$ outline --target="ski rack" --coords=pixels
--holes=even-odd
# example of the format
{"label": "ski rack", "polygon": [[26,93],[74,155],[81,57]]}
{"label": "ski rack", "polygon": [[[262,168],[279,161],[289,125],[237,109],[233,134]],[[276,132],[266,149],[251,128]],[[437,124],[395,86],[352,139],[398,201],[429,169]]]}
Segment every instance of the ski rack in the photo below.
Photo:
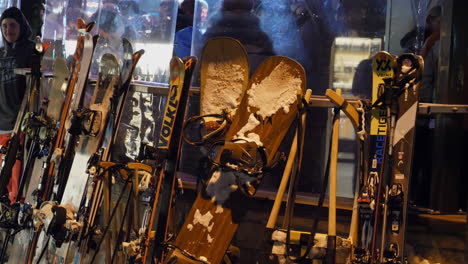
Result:
{"label": "ski rack", "polygon": [[[418,115],[448,114],[468,114],[468,105],[458,104],[448,104],[426,103],[419,103],[418,108]],[[131,82],[130,91],[137,92],[150,93],[160,95],[167,95],[167,90],[170,86],[162,84],[138,81]],[[309,101],[309,106],[315,108],[315,107],[322,108],[332,108],[336,106],[325,96],[312,95]],[[349,104],[356,106],[361,102],[365,104],[370,104],[370,100],[366,99],[350,98],[345,98]],[[30,76],[30,68],[18,68],[14,70],[16,74]],[[199,87],[191,87],[189,91],[189,96],[199,96]],[[47,78],[52,78],[53,74],[50,72],[44,72],[43,76]],[[90,84],[94,84],[97,80],[93,78],[88,81]]]}
{"label": "ski rack", "polygon": [[[448,114],[468,114],[468,105],[458,104],[448,104],[426,103],[419,103],[418,108],[418,115]],[[167,85],[136,81],[131,84],[130,90],[136,92],[143,92],[164,95],[166,95],[168,87]],[[309,106],[315,108],[315,107],[322,108],[332,108],[336,106],[325,96],[317,95],[312,95],[309,101]],[[366,104],[370,105],[370,100],[366,99],[352,98],[345,98],[350,105],[358,106],[362,101],[366,106]],[[189,93],[190,96],[199,96],[199,87],[191,87]]]}
{"label": "ski rack", "polygon": [[[418,108],[418,115],[425,116],[437,114],[468,114],[468,105],[454,104],[419,103]],[[168,86],[163,84],[139,81],[131,82],[130,91],[136,92],[151,93],[157,95],[167,95]],[[309,101],[309,107],[316,108],[332,108],[336,105],[330,101],[325,95],[312,95]],[[296,198],[296,203],[307,205],[318,205],[318,195],[301,194],[299,193]],[[182,172],[177,172],[179,179],[181,177],[184,188],[191,189],[196,189],[196,182],[194,177]],[[352,211],[353,203],[352,198],[347,198],[337,197],[337,208],[339,209]],[[274,200],[276,195],[276,190],[265,190],[259,189],[255,195],[256,198],[260,198]],[[366,99],[352,98],[345,98],[348,104],[358,107],[362,103],[365,105],[370,105],[370,100]],[[199,96],[200,92],[199,87],[192,86],[189,91],[189,96]],[[328,207],[328,199],[325,199],[324,203],[324,207]],[[286,196],[282,200],[286,201]]]}

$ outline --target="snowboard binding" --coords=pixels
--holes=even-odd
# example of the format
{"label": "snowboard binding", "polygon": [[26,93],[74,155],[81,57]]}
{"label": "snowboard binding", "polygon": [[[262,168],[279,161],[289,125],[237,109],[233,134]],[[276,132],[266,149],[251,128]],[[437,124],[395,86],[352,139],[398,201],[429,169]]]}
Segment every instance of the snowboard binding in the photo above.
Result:
{"label": "snowboard binding", "polygon": [[35,212],[35,221],[34,221],[36,229],[38,229],[43,226],[47,233],[54,238],[56,247],[60,247],[64,242],[72,241],[76,240],[79,234],[83,227],[83,224],[76,221],[76,216],[75,212],[71,207],[64,205],[59,205],[55,202],[46,202],[41,205],[41,209]]}
{"label": "snowboard binding", "polygon": [[[242,192],[248,196],[253,196],[262,180],[264,172],[267,170],[267,155],[264,148],[259,146],[254,142],[249,142],[241,139],[230,141],[220,141],[216,142],[210,146],[208,158],[217,170],[220,168],[224,171],[232,171],[240,173],[248,177],[246,180],[236,174],[236,182]],[[219,156],[219,160],[212,159],[215,156]]]}
{"label": "snowboard binding", "polygon": [[[211,114],[191,117],[184,123],[183,127],[183,131],[182,135],[185,142],[191,145],[196,146],[206,145],[214,142],[219,139],[223,137],[229,128],[231,123],[230,117],[225,113],[221,114]],[[198,131],[197,135],[198,139],[193,138],[187,136],[191,133],[186,132],[188,128],[193,128]]]}
{"label": "snowboard binding", "polygon": [[70,128],[68,130],[69,133],[77,136],[82,134],[88,136],[94,137],[99,134],[102,120],[102,113],[99,111],[95,111],[87,109],[79,109],[73,112],[73,116],[72,116]]}

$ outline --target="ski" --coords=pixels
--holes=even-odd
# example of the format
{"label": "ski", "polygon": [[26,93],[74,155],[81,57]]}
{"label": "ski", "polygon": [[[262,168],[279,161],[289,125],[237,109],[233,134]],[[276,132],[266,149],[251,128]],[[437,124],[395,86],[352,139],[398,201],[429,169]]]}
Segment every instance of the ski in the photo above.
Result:
{"label": "ski", "polygon": [[358,234],[356,238],[357,242],[354,249],[353,260],[353,264],[364,264],[373,263],[377,255],[376,248],[378,229],[380,218],[380,210],[382,182],[385,164],[385,155],[387,139],[387,108],[384,104],[376,105],[384,89],[384,79],[391,79],[394,75],[395,58],[384,50],[374,55],[372,63],[372,96],[371,100],[372,106],[370,112],[370,128],[368,140],[368,164],[363,173],[364,177],[360,179],[359,188],[359,194],[357,199],[359,214]]}
{"label": "ski", "polygon": [[170,66],[171,71],[169,87],[169,92],[158,142],[156,147],[142,146],[139,159],[143,161],[155,160],[157,168],[151,179],[146,179],[140,183],[141,200],[145,208],[137,238],[123,243],[124,252],[126,252],[127,257],[127,261],[139,263],[146,263],[149,259],[153,259],[153,255],[159,258],[162,253],[160,249],[160,245],[167,237],[169,230],[169,225],[177,183],[176,171],[180,154],[181,142],[182,126],[185,115],[191,81],[191,77],[197,61],[196,57],[186,57],[183,61],[177,57],[173,57]]}
{"label": "ski", "polygon": [[305,90],[305,75],[302,66],[287,57],[275,56],[264,61],[257,69],[250,82],[246,93],[236,110],[236,114],[225,136],[225,141],[213,144],[210,149],[218,154],[208,154],[214,165],[211,177],[205,189],[198,195],[182,228],[178,234],[175,241],[167,244],[171,250],[165,259],[165,263],[220,263],[237,228],[242,212],[246,208],[240,208],[244,197],[240,194],[253,195],[266,169],[274,163],[276,151],[297,114],[297,89]]}
{"label": "ski", "polygon": [[392,107],[391,118],[389,149],[388,153],[391,165],[384,194],[385,198],[384,210],[383,215],[381,251],[379,262],[383,264],[403,264],[407,263],[404,250],[405,238],[406,217],[408,201],[408,195],[412,163],[416,119],[418,106],[419,88],[421,82],[423,69],[423,62],[422,57],[411,54],[403,54],[398,57],[394,76],[391,87],[387,87],[386,93],[391,89],[393,97],[392,103],[396,105]]}

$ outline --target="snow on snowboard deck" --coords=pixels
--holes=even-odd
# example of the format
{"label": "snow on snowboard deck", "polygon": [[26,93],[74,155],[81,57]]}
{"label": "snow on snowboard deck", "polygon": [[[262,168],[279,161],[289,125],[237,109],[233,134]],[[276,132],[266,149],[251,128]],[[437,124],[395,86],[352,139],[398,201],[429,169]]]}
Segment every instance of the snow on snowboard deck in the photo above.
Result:
{"label": "snow on snowboard deck", "polygon": [[[297,95],[298,89],[305,90],[305,74],[302,66],[293,60],[285,57],[275,56],[264,61],[253,75],[246,93],[237,109],[237,113],[226,135],[226,140],[241,138],[256,142],[265,148],[267,155],[267,164],[270,164],[280,144],[297,114]],[[199,263],[200,261],[208,263],[220,263],[237,229],[240,220],[236,215],[242,210],[242,206],[236,198],[240,197],[239,192],[235,192],[228,198],[232,185],[236,183],[232,176],[232,172],[227,173],[216,171],[208,182],[207,191],[211,195],[199,194],[176,239],[175,245],[178,249],[171,251],[164,263]],[[192,260],[183,254],[188,254],[199,261]]]}
{"label": "snow on snowboard deck", "polygon": [[240,42],[231,38],[223,37],[209,40],[206,44],[203,50],[201,62],[201,86],[200,115],[221,114],[225,113],[234,118],[236,110],[247,88],[249,79],[249,65],[246,51]]}

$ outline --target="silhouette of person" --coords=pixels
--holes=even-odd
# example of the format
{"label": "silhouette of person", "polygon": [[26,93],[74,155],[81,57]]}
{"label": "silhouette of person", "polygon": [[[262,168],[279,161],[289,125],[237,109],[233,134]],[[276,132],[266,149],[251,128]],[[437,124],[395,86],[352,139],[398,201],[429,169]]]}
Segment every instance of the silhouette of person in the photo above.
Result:
{"label": "silhouette of person", "polygon": [[[30,40],[31,30],[27,20],[19,9],[14,6],[5,10],[0,17],[1,28],[4,46],[0,48],[0,145],[4,146],[8,141],[15,124],[26,89],[26,81],[25,76],[14,74],[14,68],[30,68],[34,46],[34,42]],[[21,162],[17,160],[12,171],[12,176],[7,188],[9,193],[9,198],[12,203],[16,201],[16,197],[18,192],[18,186],[20,174]]]}

